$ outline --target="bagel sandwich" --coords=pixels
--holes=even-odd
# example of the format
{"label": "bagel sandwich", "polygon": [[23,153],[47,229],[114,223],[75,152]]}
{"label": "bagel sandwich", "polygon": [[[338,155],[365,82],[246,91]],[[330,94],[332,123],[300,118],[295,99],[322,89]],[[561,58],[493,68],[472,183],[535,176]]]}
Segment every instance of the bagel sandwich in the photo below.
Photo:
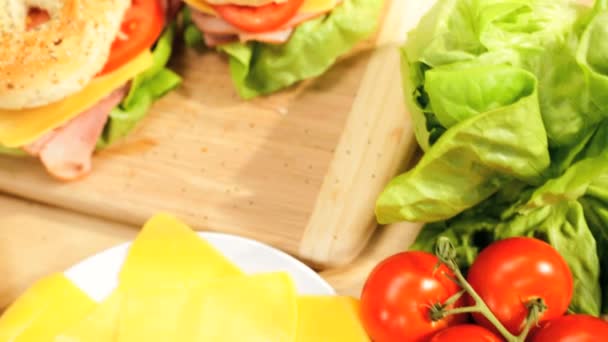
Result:
{"label": "bagel sandwich", "polygon": [[96,150],[104,148],[127,135],[146,114],[153,102],[180,84],[181,78],[165,67],[172,52],[172,44],[175,33],[174,14],[179,3],[173,0],[10,0],[0,11],[0,40],[2,44],[0,51],[0,154],[27,155],[38,158],[51,176],[67,181],[75,180],[86,176],[92,170],[92,156]]}
{"label": "bagel sandwich", "polygon": [[237,91],[242,98],[248,99],[274,92],[302,80],[319,76],[332,66],[339,57],[349,52],[358,43],[368,38],[375,32],[383,7],[383,0],[184,0],[187,5],[184,11],[184,37],[187,45],[193,47],[203,44],[209,47],[214,47],[226,53],[229,57],[231,75]]}

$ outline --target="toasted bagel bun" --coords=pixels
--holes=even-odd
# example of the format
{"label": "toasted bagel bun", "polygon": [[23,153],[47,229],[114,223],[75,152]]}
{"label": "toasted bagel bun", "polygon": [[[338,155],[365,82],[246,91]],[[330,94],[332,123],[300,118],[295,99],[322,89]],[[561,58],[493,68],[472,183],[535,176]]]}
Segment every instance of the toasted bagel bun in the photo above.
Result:
{"label": "toasted bagel bun", "polygon": [[[101,71],[108,59],[112,43],[118,35],[125,12],[131,5],[131,0],[0,0],[0,108],[13,110],[43,106],[60,100],[82,89]],[[49,19],[33,28],[28,28],[28,14],[32,8],[48,12]]]}

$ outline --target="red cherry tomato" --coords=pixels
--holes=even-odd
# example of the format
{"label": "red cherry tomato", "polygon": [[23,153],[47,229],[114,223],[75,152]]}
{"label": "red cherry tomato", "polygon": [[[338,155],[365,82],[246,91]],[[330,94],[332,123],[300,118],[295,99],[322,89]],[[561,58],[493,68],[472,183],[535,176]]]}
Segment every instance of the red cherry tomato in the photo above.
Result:
{"label": "red cherry tomato", "polygon": [[282,3],[272,3],[258,7],[235,5],[213,5],[214,10],[225,20],[234,26],[248,32],[264,32],[271,31],[280,27],[294,17],[305,0],[288,0]]}
{"label": "red cherry tomato", "polygon": [[431,338],[429,342],[503,342],[503,339],[491,331],[481,326],[469,324],[465,324],[463,325],[458,325],[450,327],[437,333]]}
{"label": "red cherry tomato", "polygon": [[132,5],[126,12],[121,28],[121,33],[114,42],[112,46],[109,58],[100,75],[114,71],[143,52],[154,44],[162,32],[164,24],[164,13],[163,6],[159,0],[133,0]]}
{"label": "red cherry tomato", "polygon": [[[562,316],[568,308],[573,294],[573,279],[567,264],[561,255],[548,244],[540,240],[530,238],[518,237],[495,242],[481,252],[469,270],[467,280],[478,293],[492,311],[511,333],[518,335],[524,326],[527,313],[526,303],[533,299],[542,298],[548,308],[542,316],[541,322],[549,320]],[[489,329],[496,331],[492,324],[479,314],[472,314],[475,321]],[[469,305],[473,304],[472,298],[468,298]]]}
{"label": "red cherry tomato", "polygon": [[552,320],[542,324],[541,328],[537,329],[534,333],[527,341],[531,342],[591,342],[608,341],[608,322],[592,316],[586,315],[567,315]]}
{"label": "red cherry tomato", "polygon": [[[463,323],[467,318],[463,315],[451,316],[435,322],[431,321],[429,306],[436,303],[442,303],[461,289],[446,276],[452,273],[443,265],[437,268],[438,260],[434,255],[423,252],[405,252],[392,256],[381,263],[373,270],[364,287],[361,298],[361,313],[363,324],[373,341],[378,342],[418,342],[427,341],[436,332],[452,325]],[[461,306],[463,299],[454,305]]]}

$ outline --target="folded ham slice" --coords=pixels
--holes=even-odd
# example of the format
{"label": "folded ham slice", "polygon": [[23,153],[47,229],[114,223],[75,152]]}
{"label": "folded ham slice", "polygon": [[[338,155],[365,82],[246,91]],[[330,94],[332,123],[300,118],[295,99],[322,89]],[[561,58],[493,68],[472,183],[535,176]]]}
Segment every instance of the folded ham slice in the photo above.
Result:
{"label": "folded ham slice", "polygon": [[257,33],[248,32],[240,29],[232,25],[223,19],[218,17],[206,14],[191,7],[192,15],[192,19],[195,24],[204,34],[206,44],[211,47],[236,41],[246,42],[251,41],[256,41],[273,44],[281,44],[288,41],[295,27],[303,22],[324,14],[324,12],[314,13],[299,13],[287,23],[272,31]]}
{"label": "folded ham slice", "polygon": [[123,99],[127,93],[129,87],[125,86],[116,90],[93,107],[82,113],[63,126],[45,135],[37,141],[23,149],[30,154],[39,158],[49,173],[58,179],[68,181],[78,179],[86,175],[91,171],[92,163],[92,155],[98,140],[108,119],[110,113]]}

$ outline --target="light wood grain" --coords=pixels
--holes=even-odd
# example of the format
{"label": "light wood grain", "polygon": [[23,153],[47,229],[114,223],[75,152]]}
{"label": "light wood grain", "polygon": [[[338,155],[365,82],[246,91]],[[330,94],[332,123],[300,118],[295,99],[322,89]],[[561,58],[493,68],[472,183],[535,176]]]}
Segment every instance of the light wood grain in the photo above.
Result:
{"label": "light wood grain", "polygon": [[361,252],[376,227],[374,211],[376,198],[390,179],[410,160],[417,147],[414,136],[413,125],[405,108],[400,70],[400,57],[399,46],[406,40],[406,32],[413,28],[432,2],[406,1],[392,1],[376,44],[381,47],[373,52],[363,77],[334,156],[324,180],[302,240],[300,256],[313,263],[335,266],[348,264]]}
{"label": "light wood grain", "polygon": [[301,237],[345,120],[367,59],[363,54],[342,62],[320,79],[271,97],[251,102],[238,101],[231,86],[226,61],[218,54],[185,52],[176,62],[176,69],[187,73],[184,86],[157,103],[148,117],[126,141],[99,154],[94,161],[95,172],[83,181],[69,184],[57,183],[46,175],[36,161],[0,158],[0,190],[16,195],[80,212],[138,226],[157,211],[167,211],[176,214],[196,228],[233,233],[257,239],[297,255]]}
{"label": "light wood grain", "polygon": [[115,245],[132,239],[138,230],[121,224],[104,221],[59,209],[26,202],[18,199],[0,196],[0,310],[10,303],[36,280],[46,275],[56,272],[60,272],[87,257]]}

